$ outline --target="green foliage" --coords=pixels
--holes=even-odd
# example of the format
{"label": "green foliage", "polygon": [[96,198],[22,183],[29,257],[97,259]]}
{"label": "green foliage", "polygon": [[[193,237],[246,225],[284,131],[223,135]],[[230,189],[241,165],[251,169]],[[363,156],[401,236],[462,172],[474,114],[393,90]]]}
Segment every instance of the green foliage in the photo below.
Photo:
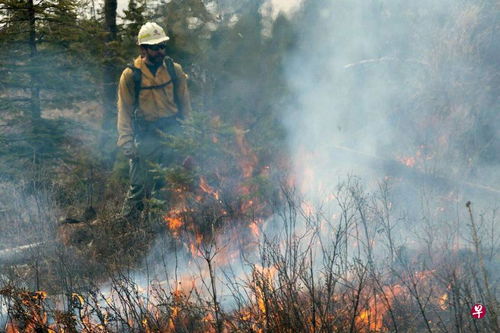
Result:
{"label": "green foliage", "polygon": [[78,101],[86,100],[95,95],[95,85],[91,79],[92,62],[82,46],[89,40],[90,35],[80,27],[76,12],[78,2],[61,0],[36,2],[3,1],[0,7],[2,18],[2,29],[0,33],[0,40],[3,46],[0,52],[0,61],[2,65],[0,79],[0,102],[3,114],[1,133],[3,138],[2,150],[7,153],[1,157],[2,169],[15,174],[31,163],[39,163],[45,160],[53,160],[68,157],[64,148],[68,143],[67,125],[65,120],[50,119],[50,110],[56,108],[70,108]]}
{"label": "green foliage", "polygon": [[193,183],[195,175],[212,176],[217,173],[221,176],[228,176],[238,174],[235,170],[238,166],[236,152],[234,148],[234,130],[230,125],[224,124],[216,120],[210,119],[210,115],[196,112],[191,119],[184,121],[182,126],[184,128],[180,134],[173,136],[165,134],[168,149],[173,149],[181,160],[190,156],[193,160],[195,168],[191,170],[176,166],[161,170],[157,167],[158,170],[163,172],[170,184],[176,187],[190,187]]}
{"label": "green foliage", "polygon": [[130,0],[128,5],[128,9],[123,10],[124,14],[122,18],[124,22],[123,27],[121,33],[123,37],[122,39],[123,41],[122,45],[123,49],[126,54],[126,59],[132,59],[136,56],[137,50],[137,44],[136,46],[137,36],[141,26],[147,21],[144,15],[146,10],[146,1],[142,0]]}
{"label": "green foliage", "polygon": [[[0,52],[4,74],[0,79],[2,86],[16,89],[15,93],[22,94],[19,89],[35,88],[41,91],[41,107],[45,108],[46,103],[53,103],[59,104],[64,101],[87,97],[88,89],[82,62],[85,49],[81,48],[83,42],[89,39],[90,35],[79,27],[79,23],[75,11],[78,4],[72,1],[45,1],[33,4],[34,25],[30,24],[29,8],[27,4],[16,1],[6,1],[0,9],[4,15],[3,21],[4,27],[1,32],[0,39],[4,46]],[[25,98],[33,99],[32,95]],[[4,97],[1,99],[10,100]]]}

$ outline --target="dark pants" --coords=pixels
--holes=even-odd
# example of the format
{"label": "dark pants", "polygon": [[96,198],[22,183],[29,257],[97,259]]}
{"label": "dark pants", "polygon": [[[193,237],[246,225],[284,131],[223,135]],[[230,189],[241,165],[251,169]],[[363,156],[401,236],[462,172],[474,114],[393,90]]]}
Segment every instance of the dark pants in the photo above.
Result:
{"label": "dark pants", "polygon": [[155,198],[153,199],[164,200],[166,196],[161,193],[166,184],[165,179],[165,175],[154,173],[153,170],[155,166],[166,167],[172,166],[176,162],[176,155],[173,151],[167,144],[169,139],[161,136],[158,132],[158,129],[169,135],[175,135],[179,133],[180,125],[176,122],[156,127],[152,126],[144,130],[142,135],[137,135],[135,141],[137,152],[137,157],[129,160],[129,172],[130,186],[122,210],[122,215],[130,217],[138,217],[140,213],[144,208],[144,199]]}

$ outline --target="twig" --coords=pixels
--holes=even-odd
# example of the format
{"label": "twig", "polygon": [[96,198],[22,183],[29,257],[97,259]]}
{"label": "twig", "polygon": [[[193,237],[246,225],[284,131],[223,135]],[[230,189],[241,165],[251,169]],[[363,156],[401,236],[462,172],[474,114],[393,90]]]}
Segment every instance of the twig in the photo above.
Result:
{"label": "twig", "polygon": [[481,243],[480,239],[478,235],[476,223],[475,223],[472,211],[471,202],[467,200],[466,206],[468,210],[471,223],[472,234],[476,255],[479,261],[479,267],[483,276],[483,279],[489,304],[490,304],[490,323],[495,330],[499,332],[498,319],[496,313],[496,300],[492,297],[489,284],[488,274],[485,265],[483,256],[481,250]]}

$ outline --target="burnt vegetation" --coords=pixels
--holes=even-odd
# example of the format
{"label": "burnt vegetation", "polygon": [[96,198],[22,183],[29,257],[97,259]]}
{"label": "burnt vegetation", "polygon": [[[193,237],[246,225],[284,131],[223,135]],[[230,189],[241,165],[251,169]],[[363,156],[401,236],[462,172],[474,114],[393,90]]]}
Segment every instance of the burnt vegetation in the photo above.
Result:
{"label": "burnt vegetation", "polygon": [[[272,16],[263,1],[130,1],[122,17],[116,20],[116,1],[106,1],[102,9],[93,1],[0,1],[0,244],[0,332],[470,332],[498,332],[498,200],[500,193],[498,120],[499,40],[493,1],[464,1],[445,10],[426,1],[404,6],[395,1],[340,1],[325,6],[322,1],[306,0],[293,14]],[[165,133],[165,148],[174,150],[180,159],[174,167],[151,166],[157,177],[165,178],[164,199],[150,199],[138,221],[126,221],[118,216],[127,185],[127,160],[115,147],[114,86],[122,69],[137,53],[134,39],[141,25],[151,19],[166,27],[171,38],[167,51],[189,74],[194,116],[182,123],[183,133],[175,136]],[[316,156],[290,139],[310,131],[305,124],[286,124],[287,115],[310,110],[322,98],[301,100],[296,93],[315,91],[334,82],[342,83],[334,93],[333,110],[350,110],[336,118],[340,138],[355,142],[381,118],[391,126],[391,136],[376,138],[378,149],[368,155],[355,143],[331,142],[335,163],[359,163],[373,168],[368,177],[313,172],[301,165],[318,165],[332,157]],[[333,39],[342,50],[322,48],[309,38],[328,22],[334,22]],[[349,17],[361,7],[365,24],[348,34]],[[352,47],[352,56],[330,77],[329,62],[346,56],[345,48]],[[486,317],[474,320],[469,311],[479,302],[487,308]],[[310,63],[325,65],[325,73],[316,73]],[[309,52],[310,58],[298,61],[293,55]],[[312,76],[317,87],[306,86]],[[296,151],[305,151],[297,162]]]}

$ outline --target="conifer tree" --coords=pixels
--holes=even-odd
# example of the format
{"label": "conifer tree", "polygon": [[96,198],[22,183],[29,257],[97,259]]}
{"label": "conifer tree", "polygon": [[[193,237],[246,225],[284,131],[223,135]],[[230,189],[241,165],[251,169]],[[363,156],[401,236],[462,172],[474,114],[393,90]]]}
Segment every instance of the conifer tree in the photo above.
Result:
{"label": "conifer tree", "polygon": [[130,0],[127,9],[123,11],[124,13],[123,19],[124,23],[122,33],[123,45],[125,56],[127,60],[132,59],[137,55],[137,44],[136,46],[137,35],[139,31],[141,26],[146,22],[146,0]]}
{"label": "conifer tree", "polygon": [[51,119],[45,112],[55,106],[61,109],[75,101],[87,98],[91,89],[86,76],[86,66],[82,66],[82,44],[87,37],[80,27],[76,14],[77,2],[65,0],[25,1],[5,0],[0,3],[0,42],[3,46],[0,50],[1,73],[0,78],[0,102],[4,125],[1,129],[3,161],[13,168],[22,161],[39,162],[47,158],[61,156],[61,146],[64,141],[65,126],[58,120]]}
{"label": "conifer tree", "polygon": [[114,144],[116,116],[116,101],[118,72],[121,64],[117,59],[120,52],[120,46],[118,40],[117,11],[117,0],[105,0],[104,5],[104,31],[105,35],[104,42],[104,47],[102,55],[102,65],[103,109],[104,111],[102,124],[103,134],[101,138],[101,147],[104,147],[104,160],[108,162],[108,166],[112,166],[114,159],[115,144]]}

